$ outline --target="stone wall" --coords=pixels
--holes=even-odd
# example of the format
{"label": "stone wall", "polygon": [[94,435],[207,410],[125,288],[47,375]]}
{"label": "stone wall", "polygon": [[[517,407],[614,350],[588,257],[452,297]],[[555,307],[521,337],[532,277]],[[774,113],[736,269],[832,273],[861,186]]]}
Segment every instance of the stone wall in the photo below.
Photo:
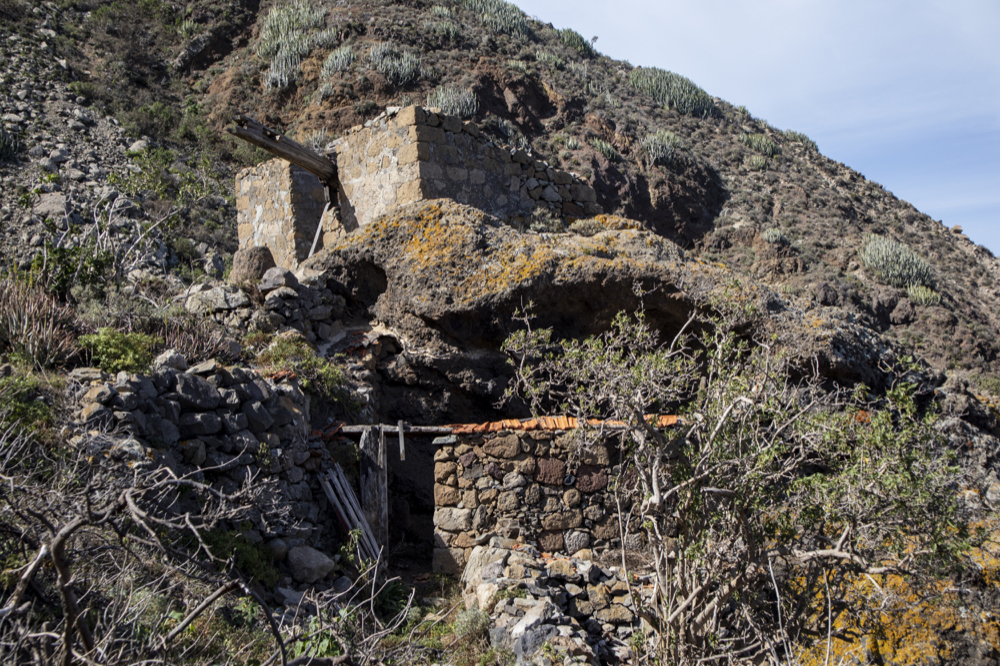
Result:
{"label": "stone wall", "polygon": [[276,265],[292,269],[307,258],[326,202],[326,188],[314,175],[283,160],[277,159],[238,172],[236,187],[239,248],[266,246],[271,250]]}
{"label": "stone wall", "polygon": [[619,538],[618,521],[613,513],[614,499],[608,492],[609,476],[619,470],[605,445],[574,453],[571,434],[548,431],[503,431],[483,436],[450,436],[436,438],[434,497],[435,501],[433,569],[438,573],[461,573],[473,548],[495,535],[534,545],[544,552],[572,555],[586,549],[603,549]]}
{"label": "stone wall", "polygon": [[400,109],[390,109],[362,127],[356,127],[332,143],[330,152],[335,153],[341,186],[341,218],[344,231],[348,232],[406,204],[425,199],[447,198],[473,206],[501,218],[528,217],[536,207],[544,207],[561,216],[580,217],[601,213],[594,190],[572,174],[549,167],[546,163],[531,157],[524,151],[498,145],[485,137],[475,123],[413,106]]}
{"label": "stone wall", "polygon": [[[70,373],[68,391],[79,406],[77,415],[80,433],[70,443],[94,456],[107,456],[133,466],[169,467],[176,475],[189,474],[229,494],[248,481],[273,484],[279,512],[265,516],[255,512],[252,517],[253,529],[244,532],[244,538],[268,547],[278,563],[293,558],[278,567],[289,575],[283,586],[315,584],[318,580],[296,568],[295,553],[311,552],[312,547],[333,554],[339,546],[334,518],[317,476],[331,467],[341,452],[335,443],[315,437],[310,428],[310,401],[293,376],[267,380],[252,370],[208,361],[189,368],[181,355],[170,351],[157,358],[155,371],[148,375],[119,373],[116,377],[92,368],[79,368]],[[333,571],[333,561],[320,553],[312,558],[325,563],[327,573]],[[280,510],[287,510],[287,517],[280,517]]]}

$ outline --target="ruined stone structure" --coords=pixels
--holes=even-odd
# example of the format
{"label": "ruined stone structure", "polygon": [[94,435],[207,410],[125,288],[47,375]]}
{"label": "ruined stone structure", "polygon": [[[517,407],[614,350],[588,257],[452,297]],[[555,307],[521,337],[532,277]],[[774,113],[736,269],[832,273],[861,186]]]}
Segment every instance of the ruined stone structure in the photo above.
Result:
{"label": "ruined stone structure", "polygon": [[308,256],[327,197],[326,189],[315,176],[301,168],[278,158],[241,171],[238,175],[236,187],[239,248],[266,246],[270,249],[276,265],[293,269]]}
{"label": "ruined stone structure", "polygon": [[[601,213],[594,190],[572,173],[557,170],[517,149],[501,146],[482,135],[477,124],[418,107],[391,108],[362,127],[355,127],[330,145],[327,156],[338,165],[340,216],[332,209],[323,220],[323,235],[316,247],[330,244],[346,234],[408,204],[429,199],[449,198],[503,219],[528,218],[537,207],[559,216],[584,217]],[[277,264],[291,269],[307,258],[325,202],[325,188],[316,177],[279,159],[240,172],[237,177],[239,247],[269,246]]]}
{"label": "ruined stone structure", "polygon": [[608,448],[602,445],[572,454],[571,434],[540,430],[527,432],[505,431],[486,435],[441,437],[436,439],[434,500],[435,548],[433,554],[433,569],[442,573],[461,573],[473,549],[493,534],[516,539],[521,543],[536,544],[541,551],[572,555],[584,549],[601,549],[620,539],[614,499],[608,496],[609,474],[616,473]]}

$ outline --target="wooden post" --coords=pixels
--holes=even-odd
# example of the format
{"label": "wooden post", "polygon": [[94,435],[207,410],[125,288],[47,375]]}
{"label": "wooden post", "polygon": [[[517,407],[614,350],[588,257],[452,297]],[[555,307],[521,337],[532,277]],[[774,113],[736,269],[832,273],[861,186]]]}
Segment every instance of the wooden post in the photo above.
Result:
{"label": "wooden post", "polygon": [[404,428],[404,422],[399,419],[397,427],[399,443],[399,453],[401,461],[405,461],[405,451]]}
{"label": "wooden post", "polygon": [[384,434],[380,426],[377,440],[372,427],[368,427],[362,434],[360,445],[361,463],[361,502],[365,517],[371,528],[378,546],[383,548],[387,543],[387,476]]}

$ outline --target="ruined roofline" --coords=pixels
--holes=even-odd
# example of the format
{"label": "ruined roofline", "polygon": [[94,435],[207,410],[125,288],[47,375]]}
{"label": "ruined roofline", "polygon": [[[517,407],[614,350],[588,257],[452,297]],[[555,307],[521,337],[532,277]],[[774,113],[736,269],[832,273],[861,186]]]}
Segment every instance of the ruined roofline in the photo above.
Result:
{"label": "ruined roofline", "polygon": [[[580,423],[576,417],[556,416],[543,416],[538,418],[522,419],[511,419],[475,424],[452,424],[444,426],[414,426],[402,424],[404,434],[448,435],[462,435],[500,432],[505,430],[528,431],[540,430],[551,431],[565,431],[577,429]],[[331,434],[359,434],[369,429],[379,428],[385,433],[398,433],[400,426],[386,425],[351,425],[332,429]],[[680,419],[675,415],[646,415],[646,420],[659,428],[666,428],[680,423]],[[612,420],[605,421],[590,419],[587,425],[603,427],[607,431],[623,430],[626,426],[624,422]],[[324,433],[313,433],[318,437]]]}

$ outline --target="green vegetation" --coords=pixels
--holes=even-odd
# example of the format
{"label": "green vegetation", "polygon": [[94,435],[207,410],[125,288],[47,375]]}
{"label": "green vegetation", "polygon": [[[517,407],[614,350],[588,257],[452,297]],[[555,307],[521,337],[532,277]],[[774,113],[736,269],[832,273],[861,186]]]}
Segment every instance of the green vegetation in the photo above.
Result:
{"label": "green vegetation", "polygon": [[650,161],[654,164],[666,165],[673,161],[676,149],[680,144],[680,139],[672,132],[665,130],[658,130],[655,132],[647,135],[642,142],[643,147],[649,157]]}
{"label": "green vegetation", "polygon": [[484,26],[493,33],[510,35],[519,39],[528,39],[531,34],[526,17],[522,11],[514,5],[503,0],[458,0],[462,5],[476,14]]}
{"label": "green vegetation", "polygon": [[390,42],[377,42],[372,45],[369,55],[369,61],[375,69],[381,73],[395,86],[401,87],[417,79],[420,74],[420,59],[408,50],[401,51],[396,45]]}
{"label": "green vegetation", "polygon": [[557,69],[562,69],[566,65],[565,61],[549,51],[539,50],[535,53],[536,62]]}
{"label": "green vegetation", "polygon": [[54,425],[54,416],[44,384],[35,375],[15,373],[10,376],[0,378],[0,433],[12,426],[17,430],[37,433]]}
{"label": "green vegetation", "polygon": [[615,162],[620,161],[621,157],[615,148],[609,143],[597,137],[591,139],[591,145],[611,162]]}
{"label": "green vegetation", "polygon": [[808,149],[818,153],[818,145],[805,134],[791,130],[787,130],[783,133],[786,139],[791,142],[800,143]]}
{"label": "green vegetation", "polygon": [[941,302],[941,298],[940,294],[928,287],[921,284],[912,284],[907,287],[907,294],[909,299],[914,305],[925,306],[937,305]]}
{"label": "green vegetation", "polygon": [[765,230],[762,234],[763,240],[768,243],[778,245],[786,245],[790,242],[780,228],[772,227]]}
{"label": "green vegetation", "polygon": [[649,96],[666,108],[674,108],[680,113],[697,117],[708,117],[715,113],[715,104],[707,93],[687,78],[669,71],[656,68],[635,68],[629,74],[629,81],[635,89]]}
{"label": "green vegetation", "polygon": [[768,161],[766,157],[762,155],[748,155],[744,161],[745,166],[750,170],[755,171],[762,171],[767,169]]}
{"label": "green vegetation", "polygon": [[436,107],[440,108],[444,114],[466,118],[474,116],[479,107],[479,99],[471,89],[439,86],[428,95],[426,106],[432,108]]}
{"label": "green vegetation", "polygon": [[771,139],[765,135],[759,133],[745,134],[739,135],[738,140],[751,149],[766,156],[771,157],[775,156],[781,153],[781,148]]}
{"label": "green vegetation", "polygon": [[593,57],[598,54],[593,47],[592,43],[575,31],[569,28],[557,30],[558,38],[564,45],[575,50],[585,57]]}
{"label": "green vegetation", "polygon": [[903,244],[885,237],[870,234],[866,236],[865,246],[860,253],[859,257],[863,265],[875,275],[877,279],[885,284],[906,289],[912,285],[934,286],[930,264]]}
{"label": "green vegetation", "polygon": [[265,79],[265,87],[281,89],[287,87],[296,77],[303,57],[322,42],[328,42],[330,36],[326,34],[319,38],[309,32],[322,24],[326,12],[322,9],[314,9],[309,3],[298,1],[274,7],[263,20],[256,50],[257,56],[269,62],[269,70]]}
{"label": "green vegetation", "polygon": [[66,363],[77,351],[75,340],[76,321],[73,308],[60,302],[41,287],[31,283],[22,275],[12,274],[0,278],[0,352],[7,352],[16,360],[38,368],[58,367]]}
{"label": "green vegetation", "polygon": [[337,73],[347,71],[356,59],[353,49],[350,45],[344,45],[332,51],[325,60],[321,70],[322,78],[329,79]]}
{"label": "green vegetation", "polygon": [[[883,605],[881,593],[861,598],[852,592],[855,581],[899,576],[919,582],[922,576],[946,576],[961,570],[972,539],[958,490],[960,474],[934,409],[921,409],[915,401],[917,368],[904,358],[894,371],[895,384],[880,398],[859,387],[847,398],[812,381],[792,378],[786,358],[774,353],[773,340],[749,341],[735,334],[756,311],[730,302],[725,318],[699,322],[702,332],[663,342],[641,312],[618,315],[608,332],[581,340],[555,340],[551,329],[532,329],[530,315],[519,315],[526,327],[509,338],[503,346],[516,370],[508,395],[525,400],[536,415],[557,409],[584,422],[622,421],[623,478],[637,479],[617,488],[634,502],[660,580],[666,582],[648,613],[659,620],[656,660],[660,663],[696,663],[726,658],[732,644],[718,641],[719,634],[738,638],[740,645],[760,645],[760,659],[765,661],[767,636],[803,637],[861,613],[898,612]],[[648,426],[642,414],[681,414],[684,425],[660,430]],[[601,436],[597,428],[579,433],[583,445]],[[755,660],[752,649],[743,656]]]}
{"label": "green vegetation", "polygon": [[111,328],[102,328],[95,334],[82,336],[79,340],[80,346],[91,354],[95,365],[105,371],[111,373],[121,372],[138,373],[146,372],[153,359],[156,345],[162,344],[163,340],[147,334],[117,331]]}
{"label": "green vegetation", "polygon": [[341,367],[328,359],[319,356],[304,338],[278,337],[256,356],[255,363],[265,372],[289,371],[298,375],[302,381],[302,388],[318,397],[333,401],[343,398],[346,377]]}

